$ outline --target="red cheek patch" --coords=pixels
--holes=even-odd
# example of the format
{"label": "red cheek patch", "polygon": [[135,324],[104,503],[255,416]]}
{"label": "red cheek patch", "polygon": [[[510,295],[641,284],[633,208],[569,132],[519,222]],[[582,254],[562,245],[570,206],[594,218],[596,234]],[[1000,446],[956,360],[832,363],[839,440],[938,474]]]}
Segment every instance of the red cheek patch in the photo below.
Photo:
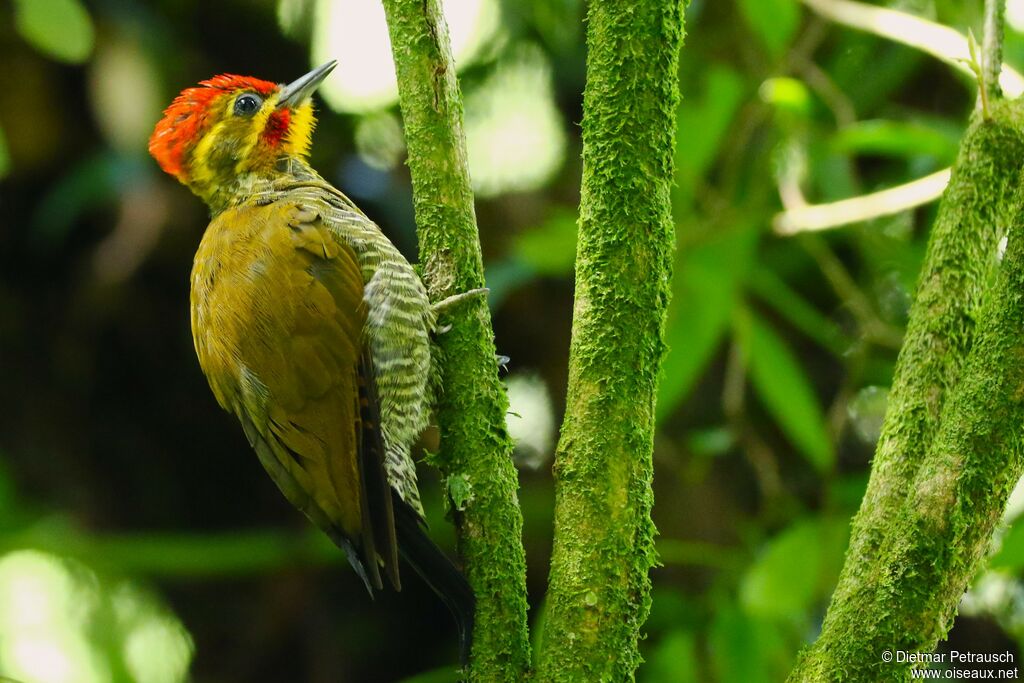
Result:
{"label": "red cheek patch", "polygon": [[274,111],[268,118],[267,123],[263,132],[263,138],[271,147],[278,147],[286,135],[288,131],[290,123],[290,111],[286,108],[282,108]]}

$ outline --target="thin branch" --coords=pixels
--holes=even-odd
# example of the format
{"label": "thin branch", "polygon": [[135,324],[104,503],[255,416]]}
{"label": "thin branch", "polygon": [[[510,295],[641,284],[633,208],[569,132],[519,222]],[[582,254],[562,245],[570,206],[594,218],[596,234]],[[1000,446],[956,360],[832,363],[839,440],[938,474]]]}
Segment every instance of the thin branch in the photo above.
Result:
{"label": "thin branch", "polygon": [[802,238],[802,244],[815,261],[837,295],[849,308],[866,340],[870,342],[897,350],[901,347],[903,339],[901,330],[885,322],[839,258],[833,252],[822,238],[810,235]]}
{"label": "thin branch", "polygon": [[756,476],[763,504],[775,501],[783,491],[777,458],[771,448],[762,440],[748,420],[745,408],[747,376],[747,359],[741,344],[735,341],[730,346],[726,361],[722,395],[722,407],[727,423],[741,445],[744,456]]}
{"label": "thin branch", "polygon": [[986,0],[985,5],[984,33],[982,51],[982,64],[983,74],[981,86],[986,89],[991,98],[998,99],[1003,95],[1000,85],[1000,74],[1003,61],[1003,45],[1004,41],[1006,0]]}
{"label": "thin branch", "polygon": [[851,100],[836,84],[828,74],[811,59],[802,59],[794,62],[793,68],[799,73],[810,87],[820,98],[833,114],[837,127],[841,129],[854,125],[857,121],[856,111]]}
{"label": "thin branch", "polygon": [[821,204],[798,204],[776,215],[773,220],[773,226],[776,232],[782,235],[792,235],[804,232],[822,231],[903,212],[931,202],[939,198],[947,186],[951,175],[951,169],[947,168],[920,179],[888,189],[847,199]]}

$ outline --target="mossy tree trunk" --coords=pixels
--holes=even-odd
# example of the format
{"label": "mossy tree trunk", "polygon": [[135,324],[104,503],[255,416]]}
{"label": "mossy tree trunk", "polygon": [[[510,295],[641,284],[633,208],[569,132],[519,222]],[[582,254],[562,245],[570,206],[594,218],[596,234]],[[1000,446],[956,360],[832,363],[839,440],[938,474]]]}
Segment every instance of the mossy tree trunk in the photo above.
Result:
{"label": "mossy tree trunk", "polygon": [[[853,681],[906,680],[910,664],[885,661],[899,651],[930,653],[952,625],[959,600],[984,559],[992,532],[1022,471],[1021,428],[1024,421],[1024,196],[1020,191],[1024,156],[1024,105],[995,100],[986,114],[977,111],[965,138],[931,236],[865,497],[856,517],[843,571],[817,642],[803,653],[789,681]],[[999,259],[999,242],[1007,238],[1006,257]]]}
{"label": "mossy tree trunk", "polygon": [[591,0],[588,13],[587,70],[583,124],[583,176],[576,267],[576,286],[566,411],[554,467],[556,486],[555,530],[544,637],[539,655],[538,678],[543,681],[630,681],[640,661],[636,643],[650,606],[648,573],[655,561],[651,482],[656,389],[664,350],[663,329],[669,296],[674,232],[670,194],[672,184],[678,90],[678,58],[683,36],[683,3],[679,0]]}
{"label": "mossy tree trunk", "polygon": [[[972,122],[933,230],[865,499],[856,518],[846,562],[819,640],[802,654],[790,680],[901,680],[908,676],[907,664],[886,662],[885,652],[929,652],[947,632],[966,586],[979,567],[1010,490],[1023,471],[1021,425],[1024,419],[1024,210],[1020,162],[1024,155],[1024,106],[997,100]],[[588,69],[584,108],[584,171],[568,401],[556,462],[555,539],[545,625],[536,678],[545,681],[630,680],[639,661],[637,641],[650,604],[648,572],[654,561],[651,486],[655,388],[664,347],[662,332],[668,299],[673,228],[670,205],[677,91],[677,59],[683,33],[683,1],[592,0],[588,16]],[[520,517],[504,419],[506,400],[496,377],[488,311],[480,302],[453,316],[454,329],[440,340],[445,354],[440,418],[444,452],[439,461],[457,509],[460,545],[478,600],[478,620],[470,676],[475,681],[521,681],[531,677]],[[459,93],[438,0],[384,0],[397,67],[426,280],[435,299],[483,285],[482,269],[466,161]],[[998,69],[984,71],[993,96]],[[1009,239],[1004,259],[997,255],[1002,237]]]}
{"label": "mossy tree trunk", "polygon": [[[630,680],[639,661],[637,642],[650,603],[648,572],[654,562],[651,483],[655,393],[664,347],[662,333],[670,288],[670,267],[674,236],[670,202],[678,94],[678,56],[683,34],[683,0],[592,0],[588,17],[588,69],[584,108],[584,171],[568,408],[556,462],[557,490],[555,544],[544,641],[537,678],[550,681]],[[526,623],[525,575],[511,446],[503,426],[507,402],[497,380],[489,316],[482,302],[453,317],[453,329],[441,339],[444,356],[440,413],[443,452],[438,464],[449,480],[449,492],[461,510],[457,516],[461,551],[478,600],[477,623],[469,674],[473,681],[523,681],[531,675]],[[391,37],[405,125],[425,280],[434,300],[483,285],[480,252],[467,170],[461,104],[445,26],[437,0],[383,0]]]}
{"label": "mossy tree trunk", "polygon": [[[521,539],[522,517],[517,498],[517,476],[511,457],[513,445],[504,425],[508,399],[498,377],[490,314],[483,296],[456,308],[443,322],[453,325],[438,341],[442,355],[438,415],[442,447],[436,463],[447,478],[448,492],[454,505],[460,552],[477,600],[476,623],[469,674],[472,681],[524,681],[530,667],[527,615],[525,556]],[[472,193],[467,169],[462,106],[445,23],[438,0],[384,0],[397,75],[413,185],[413,196],[425,282],[434,301],[484,286],[483,269]]]}

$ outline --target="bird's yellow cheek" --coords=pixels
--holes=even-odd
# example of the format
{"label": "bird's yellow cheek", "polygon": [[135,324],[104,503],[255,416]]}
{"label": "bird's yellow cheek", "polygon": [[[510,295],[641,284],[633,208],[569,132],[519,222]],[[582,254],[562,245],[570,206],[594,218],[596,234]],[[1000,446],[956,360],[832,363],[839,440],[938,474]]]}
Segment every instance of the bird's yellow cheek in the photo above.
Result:
{"label": "bird's yellow cheek", "polygon": [[287,155],[302,158],[308,157],[311,144],[312,135],[316,122],[312,102],[306,102],[292,110],[288,130],[284,140],[284,151]]}
{"label": "bird's yellow cheek", "polygon": [[224,132],[225,122],[221,121],[214,125],[200,140],[193,151],[190,178],[190,182],[198,185],[202,185],[212,182],[215,178],[212,161],[216,143]]}

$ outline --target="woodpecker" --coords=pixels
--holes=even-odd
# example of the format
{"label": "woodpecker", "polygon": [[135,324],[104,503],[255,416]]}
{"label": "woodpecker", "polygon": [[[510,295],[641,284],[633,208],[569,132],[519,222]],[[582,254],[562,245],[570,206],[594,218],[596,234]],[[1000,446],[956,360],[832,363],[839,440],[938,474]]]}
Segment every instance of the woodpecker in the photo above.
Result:
{"label": "woodpecker", "polygon": [[428,423],[436,374],[430,349],[437,313],[412,266],[367,216],[307,163],[315,121],[311,95],[337,64],[332,60],[287,85],[225,73],[182,91],[165,111],[149,141],[149,151],[164,171],[178,179],[210,207],[211,219],[198,248],[191,276],[191,328],[199,362],[219,405],[237,417],[252,448],[285,497],[339,546],[371,595],[383,588],[385,577],[395,590],[401,590],[398,556],[402,556],[451,609],[459,628],[463,658],[471,640],[474,598],[465,578],[427,536],[411,447]]}

